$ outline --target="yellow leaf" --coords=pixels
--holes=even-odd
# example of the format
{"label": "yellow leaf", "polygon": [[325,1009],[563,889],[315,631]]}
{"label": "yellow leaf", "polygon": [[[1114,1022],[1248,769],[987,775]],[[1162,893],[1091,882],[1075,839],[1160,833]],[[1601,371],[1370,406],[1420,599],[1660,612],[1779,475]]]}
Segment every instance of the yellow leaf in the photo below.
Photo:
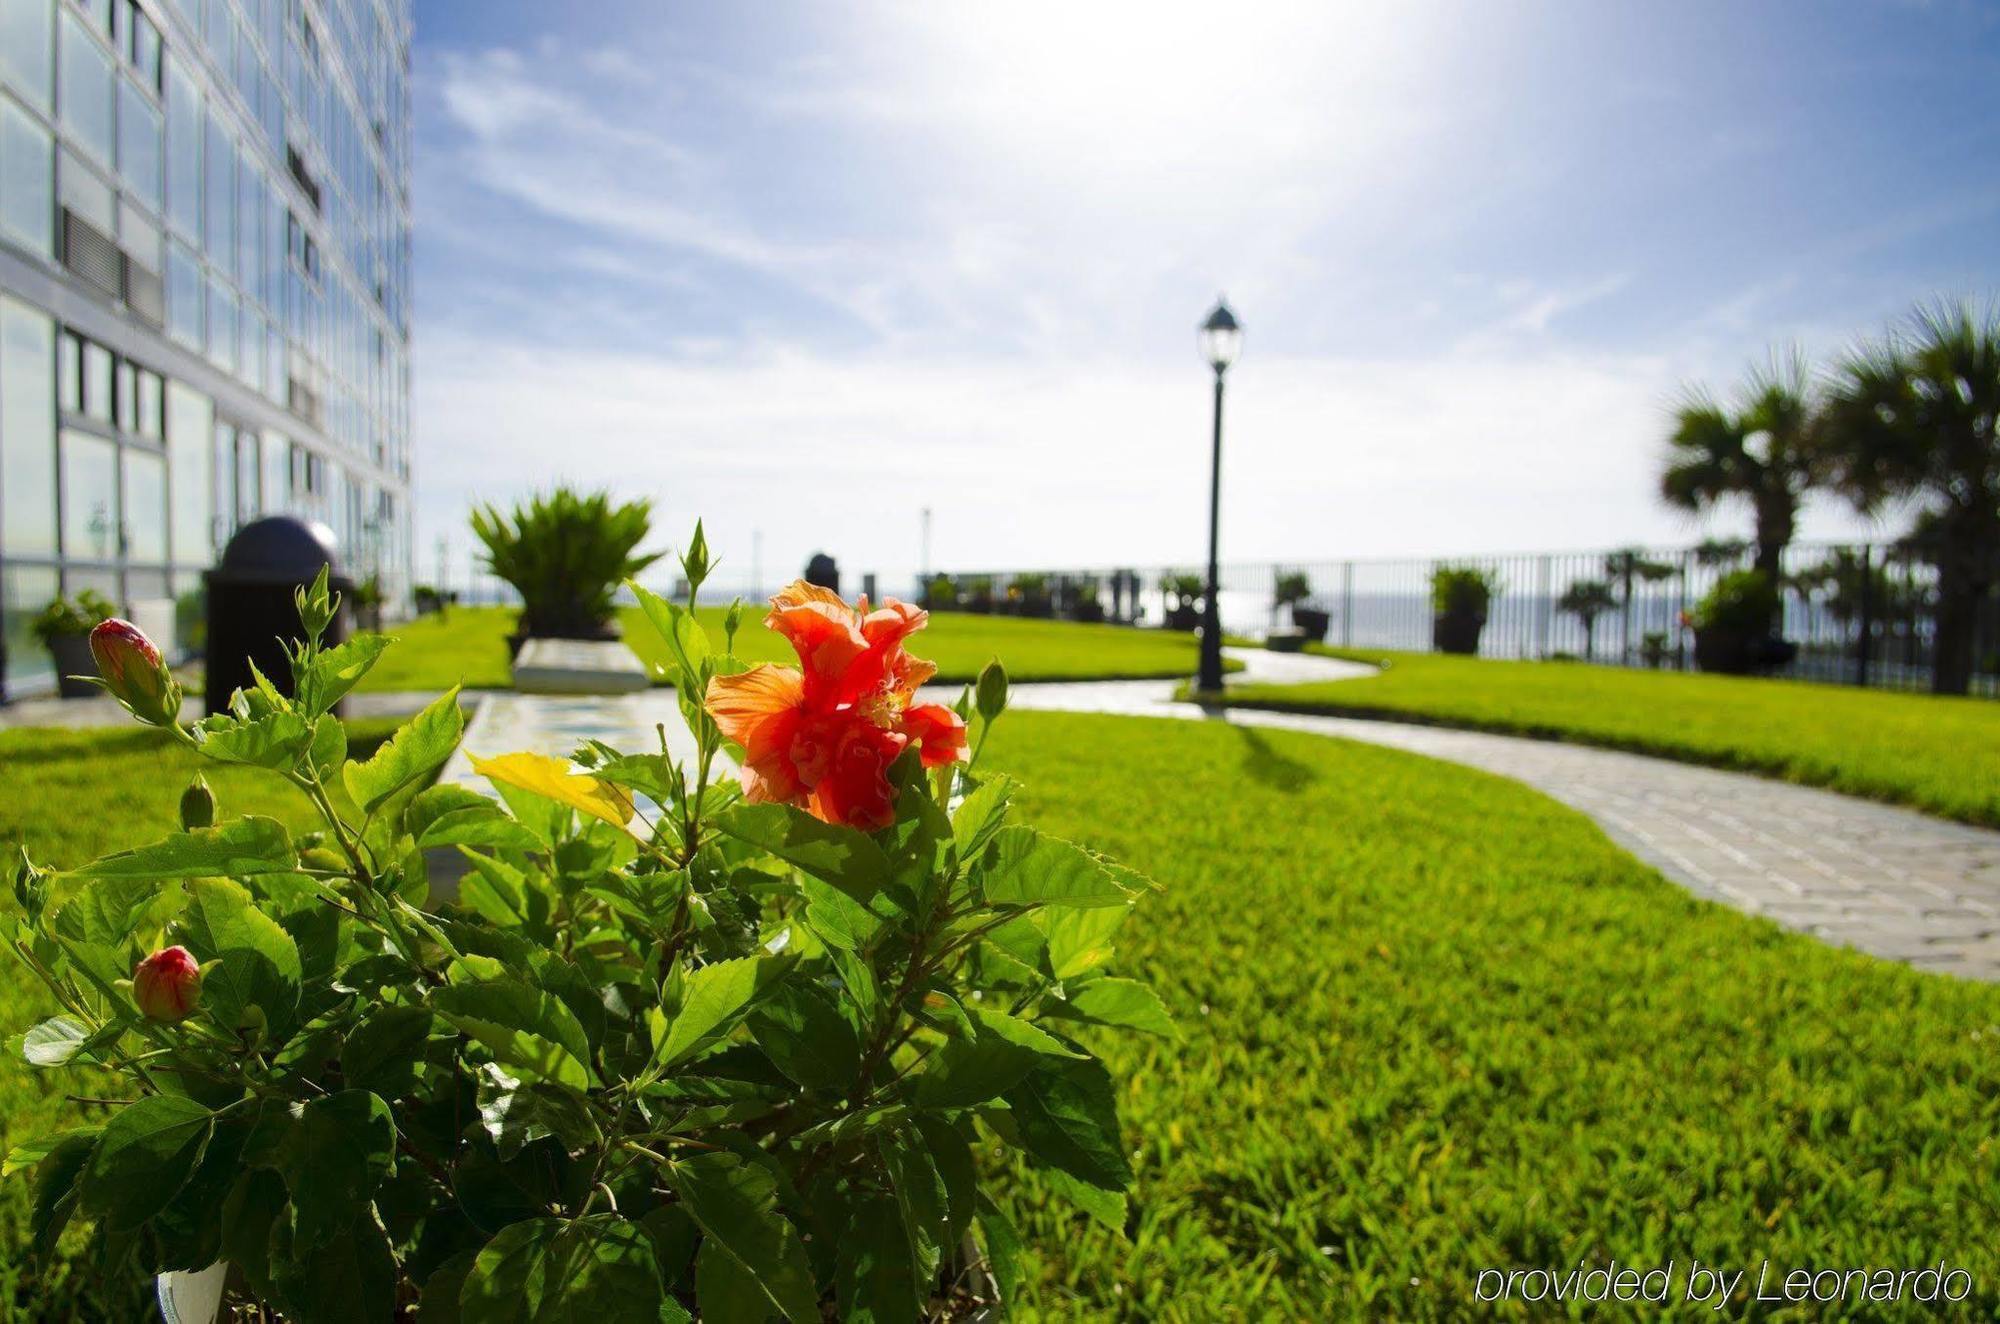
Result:
{"label": "yellow leaf", "polygon": [[635,814],[632,801],[621,789],[586,775],[572,773],[567,760],[526,752],[522,752],[485,759],[473,755],[471,762],[475,773],[570,807],[617,826],[625,826]]}

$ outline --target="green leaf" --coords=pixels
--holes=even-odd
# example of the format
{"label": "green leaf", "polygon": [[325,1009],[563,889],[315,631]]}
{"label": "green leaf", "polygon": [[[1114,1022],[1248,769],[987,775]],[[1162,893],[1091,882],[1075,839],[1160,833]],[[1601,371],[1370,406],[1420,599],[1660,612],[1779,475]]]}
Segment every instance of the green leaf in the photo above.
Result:
{"label": "green leaf", "polygon": [[[1032,922],[1045,940],[1049,970],[1058,981],[1070,981],[1091,973],[1111,960],[1115,950],[1112,938],[1131,912],[1129,906],[1103,906],[1084,909],[1065,907],[1041,911],[1032,917]],[[1023,954],[1018,948],[1009,948],[1018,956]]]}
{"label": "green leaf", "polygon": [[240,1174],[222,1205],[221,1256],[242,1269],[248,1282],[262,1294],[271,1295],[270,1249],[273,1226],[287,1205],[288,1197],[282,1178],[269,1168],[249,1168]]}
{"label": "green leaf", "polygon": [[916,1114],[912,1120],[929,1151],[946,1191],[945,1222],[940,1244],[949,1249],[956,1248],[966,1233],[975,1208],[979,1181],[969,1137],[956,1126],[935,1114]]}
{"label": "green leaf", "polygon": [[272,1272],[287,1309],[284,1317],[302,1324],[378,1324],[395,1316],[398,1271],[393,1251],[382,1229],[371,1219],[361,1219],[310,1254],[290,1254],[286,1227],[280,1220],[274,1231]]}
{"label": "green leaf", "polygon": [[303,970],[295,939],[278,923],[262,912],[244,886],[224,878],[195,878],[183,885],[190,899],[181,919],[191,951],[203,962],[220,962],[203,974],[203,1001],[218,1022],[228,1028],[242,1023],[244,1012],[253,1005],[261,1010],[275,1033],[281,1035],[294,1022]]}
{"label": "green leaf", "polygon": [[776,1180],[768,1170],[733,1153],[717,1151],[667,1163],[663,1174],[711,1242],[738,1260],[773,1307],[794,1324],[815,1324],[820,1318],[817,1289],[806,1251],[795,1227],[776,1210]]}
{"label": "green leaf", "polygon": [[718,817],[715,824],[722,832],[751,844],[836,887],[864,905],[888,882],[891,864],[875,841],[853,828],[826,823],[790,805],[740,803]]}
{"label": "green leaf", "polygon": [[100,858],[73,872],[79,877],[159,880],[219,876],[232,877],[296,871],[297,860],[290,835],[283,823],[269,817],[249,816],[215,827],[174,834],[149,845]]}
{"label": "green leaf", "polygon": [[897,1126],[878,1131],[875,1144],[891,1189],[900,1209],[907,1247],[918,1281],[928,1283],[934,1280],[944,1251],[944,1235],[947,1224],[948,1192],[924,1138],[909,1127]]}
{"label": "green leaf", "polygon": [[921,1317],[921,1304],[932,1286],[916,1276],[900,1207],[894,1198],[878,1195],[859,1202],[839,1241],[839,1257],[836,1287],[841,1319],[849,1324],[912,1324]]}
{"label": "green leaf", "polygon": [[584,1091],[594,1085],[587,1034],[573,1011],[557,996],[511,977],[477,983],[453,985],[438,990],[431,996],[434,1010],[485,1046],[499,1062],[515,1071]]}
{"label": "green leaf", "polygon": [[667,645],[677,673],[673,679],[678,689],[699,691],[702,687],[701,665],[711,654],[711,645],[705,630],[687,609],[664,599],[634,582],[629,584],[646,619]]}
{"label": "green leaf", "polygon": [[703,1240],[696,1258],[695,1275],[696,1300],[702,1324],[766,1324],[773,1314],[770,1301],[752,1272],[717,1241]]}
{"label": "green leaf", "polygon": [[525,1146],[545,1137],[555,1136],[567,1151],[577,1151],[602,1143],[601,1133],[582,1096],[552,1086],[524,1083],[490,1063],[479,1072],[478,1093],[481,1122],[493,1140],[502,1162],[512,1161]]}
{"label": "green leaf", "polygon": [[655,1062],[669,1068],[691,1056],[706,1043],[726,1031],[748,1010],[752,1002],[797,963],[794,956],[747,957],[709,964],[689,974],[678,1011],[670,1018],[663,1038],[656,1035]]}
{"label": "green leaf", "polygon": [[366,1090],[386,1099],[396,1099],[413,1086],[433,1021],[430,1011],[416,1006],[382,1005],[369,1012],[347,1036],[341,1054],[342,1076],[348,1088]]}
{"label": "green leaf", "polygon": [[785,1076],[808,1089],[836,1090],[852,1087],[859,1073],[861,1047],[857,1034],[829,994],[812,984],[794,980],[783,983],[753,1010],[748,1021],[753,1038]]}
{"label": "green leaf", "polygon": [[1130,1185],[1132,1175],[1120,1136],[1113,1083],[1100,1061],[1040,1058],[1025,1080],[1005,1093],[1023,1149],[1042,1162],[1103,1190],[1122,1191]]}
{"label": "green leaf", "polygon": [[998,828],[979,867],[984,900],[990,905],[1051,905],[1081,907],[1126,905],[1132,898],[1101,862],[1079,847],[1020,825]]}
{"label": "green leaf", "polygon": [[0,1161],[0,1178],[5,1178],[38,1165],[59,1149],[79,1138],[94,1142],[103,1127],[90,1126],[69,1129],[21,1142],[7,1152],[4,1161]]}
{"label": "green leaf", "polygon": [[325,1245],[363,1219],[369,1202],[393,1169],[397,1132],[387,1103],[368,1090],[352,1089],[307,1102],[298,1112],[279,1147],[278,1165],[293,1199],[295,1251],[311,1251]]}
{"label": "green leaf", "polygon": [[345,728],[339,719],[329,714],[319,718],[313,728],[311,737],[304,759],[314,777],[323,784],[331,784],[346,758],[348,746]]}
{"label": "green leaf", "polygon": [[455,810],[442,815],[427,825],[415,843],[421,848],[448,846],[482,846],[532,852],[542,849],[542,841],[530,828],[504,813],[496,803],[488,799],[482,807]]}
{"label": "green leaf", "polygon": [[79,1179],[95,1148],[102,1128],[90,1127],[62,1133],[40,1161],[35,1172],[29,1230],[32,1243],[41,1254],[50,1254],[77,1205]]}
{"label": "green leaf", "polygon": [[986,1193],[978,1195],[978,1218],[989,1268],[1000,1289],[1002,1311],[1010,1313],[1020,1304],[1020,1291],[1025,1282],[1024,1256],[1025,1247],[1018,1233],[1005,1215]]}
{"label": "green leaf", "polygon": [[1157,994],[1147,985],[1129,979],[1104,977],[1071,989],[1067,1001],[1046,1003],[1045,1011],[1052,1015],[1074,1017],[1109,1026],[1128,1028],[1172,1039],[1179,1036],[1178,1028]]}
{"label": "green leaf", "polygon": [[424,1279],[416,1320],[418,1324],[461,1324],[461,1295],[464,1284],[476,1263],[478,1250],[464,1250],[448,1258]]}
{"label": "green leaf", "polygon": [[[92,1035],[87,1026],[69,1016],[54,1016],[34,1026],[21,1037],[22,1058],[31,1066],[50,1067],[68,1063]],[[8,1162],[8,1172],[13,1171],[11,1156]]]}
{"label": "green leaf", "polygon": [[200,1161],[214,1123],[209,1109],[187,1097],[155,1094],[118,1110],[105,1126],[78,1185],[79,1203],[84,1212],[99,1217],[112,1231],[132,1231],[170,1202]]}
{"label": "green leaf", "polygon": [[[162,888],[154,877],[110,877],[89,881],[55,913],[56,934],[71,940],[121,949],[138,929],[160,925],[184,899],[178,891]],[[129,969],[116,969],[111,979],[129,976]]]}
{"label": "green leaf", "polygon": [[430,775],[450,757],[463,733],[464,719],[456,701],[460,688],[455,686],[405,724],[364,763],[348,762],[343,769],[343,780],[352,799],[365,812],[372,813],[395,794]]}
{"label": "green leaf", "polygon": [[1002,1094],[1022,1083],[1039,1062],[1052,1058],[1065,1059],[1079,1056],[1057,1039],[1028,1022],[1004,1013],[980,1009],[967,1009],[979,1032],[975,1038],[951,1038],[936,1052],[918,1078],[915,1099],[919,1106],[935,1108],[969,1107]]}
{"label": "green leaf", "polygon": [[529,911],[525,874],[502,861],[473,850],[461,849],[461,853],[475,871],[460,880],[459,903],[498,927],[509,929],[520,928],[528,921]]}
{"label": "green leaf", "polygon": [[200,752],[217,761],[281,770],[294,768],[309,747],[313,727],[306,717],[292,711],[278,711],[250,720],[243,720],[231,715],[219,713],[205,719],[193,728]]}
{"label": "green leaf", "polygon": [[961,859],[972,860],[1002,824],[1014,789],[1014,783],[1008,779],[996,777],[985,782],[966,795],[953,819],[953,834]]}
{"label": "green leaf", "polygon": [[447,815],[461,810],[472,809],[498,814],[502,812],[491,796],[454,783],[441,783],[426,788],[411,798],[401,813],[404,829],[411,837],[420,839],[430,824]]}
{"label": "green leaf", "polygon": [[1059,1169],[1046,1167],[1039,1170],[1039,1175],[1052,1193],[1075,1204],[1094,1220],[1119,1237],[1125,1237],[1127,1214],[1127,1198],[1122,1192],[1108,1191],[1089,1184]]}
{"label": "green leaf", "polygon": [[541,1218],[515,1223],[501,1230],[479,1253],[458,1300],[464,1318],[488,1324],[613,1324],[617,1321],[659,1321],[667,1302],[652,1242],[638,1224],[607,1212],[578,1219]]}
{"label": "green leaf", "polygon": [[320,651],[304,674],[295,678],[299,707],[309,716],[315,717],[330,710],[366,675],[393,640],[382,635],[364,632],[356,634],[338,645]]}

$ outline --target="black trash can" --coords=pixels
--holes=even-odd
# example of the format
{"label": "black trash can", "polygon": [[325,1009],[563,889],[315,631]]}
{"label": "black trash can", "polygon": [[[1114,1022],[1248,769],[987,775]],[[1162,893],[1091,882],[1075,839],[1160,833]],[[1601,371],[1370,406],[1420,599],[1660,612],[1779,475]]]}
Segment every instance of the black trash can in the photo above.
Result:
{"label": "black trash can", "polygon": [[299,640],[304,635],[294,596],[299,588],[309,588],[323,567],[331,567],[331,586],[343,595],[343,605],[323,637],[328,646],[343,640],[353,584],[341,574],[334,535],[324,524],[276,514],[245,524],[230,540],[217,567],[206,573],[207,623],[205,704],[208,714],[226,711],[233,691],[254,686],[251,662],[284,694],[291,695],[291,669],[283,641]]}

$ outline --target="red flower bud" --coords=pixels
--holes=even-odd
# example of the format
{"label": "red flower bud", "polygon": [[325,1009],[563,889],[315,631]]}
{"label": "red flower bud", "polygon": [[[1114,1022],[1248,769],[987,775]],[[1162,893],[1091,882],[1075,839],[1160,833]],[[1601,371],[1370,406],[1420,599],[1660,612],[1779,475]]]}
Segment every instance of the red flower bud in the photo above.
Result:
{"label": "red flower bud", "polygon": [[157,648],[143,632],[125,620],[112,618],[99,623],[90,633],[90,647],[101,677],[109,692],[144,722],[155,725],[172,725],[178,718],[182,693]]}
{"label": "red flower bud", "polygon": [[154,953],[140,962],[133,974],[133,993],[135,1002],[147,1019],[164,1023],[177,1023],[185,1019],[199,1003],[202,989],[201,972],[192,954],[183,946],[174,946]]}

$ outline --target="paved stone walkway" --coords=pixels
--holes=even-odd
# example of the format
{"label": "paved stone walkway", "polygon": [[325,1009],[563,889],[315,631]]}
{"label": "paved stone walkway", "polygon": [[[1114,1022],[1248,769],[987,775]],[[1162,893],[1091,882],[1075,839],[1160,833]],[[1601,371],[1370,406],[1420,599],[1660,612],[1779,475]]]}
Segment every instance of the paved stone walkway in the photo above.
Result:
{"label": "paved stone walkway", "polygon": [[[1837,943],[1927,969],[1984,979],[2000,979],[2000,833],[1953,824],[1910,811],[1771,780],[1583,746],[1390,722],[1233,709],[1211,710],[1173,700],[1173,681],[1015,685],[1012,702],[1022,708],[1158,716],[1291,729],[1385,745],[1476,767],[1520,781],[1588,815],[1617,842],[1691,891]],[[463,745],[483,755],[521,749],[566,753],[588,735],[632,749],[655,747],[655,723],[666,725],[671,746],[684,754],[690,741],[670,691],[594,699],[486,695]],[[1235,679],[1268,682],[1366,677],[1372,670],[1357,663],[1232,649],[1247,667]],[[462,751],[444,775],[478,787]]]}

